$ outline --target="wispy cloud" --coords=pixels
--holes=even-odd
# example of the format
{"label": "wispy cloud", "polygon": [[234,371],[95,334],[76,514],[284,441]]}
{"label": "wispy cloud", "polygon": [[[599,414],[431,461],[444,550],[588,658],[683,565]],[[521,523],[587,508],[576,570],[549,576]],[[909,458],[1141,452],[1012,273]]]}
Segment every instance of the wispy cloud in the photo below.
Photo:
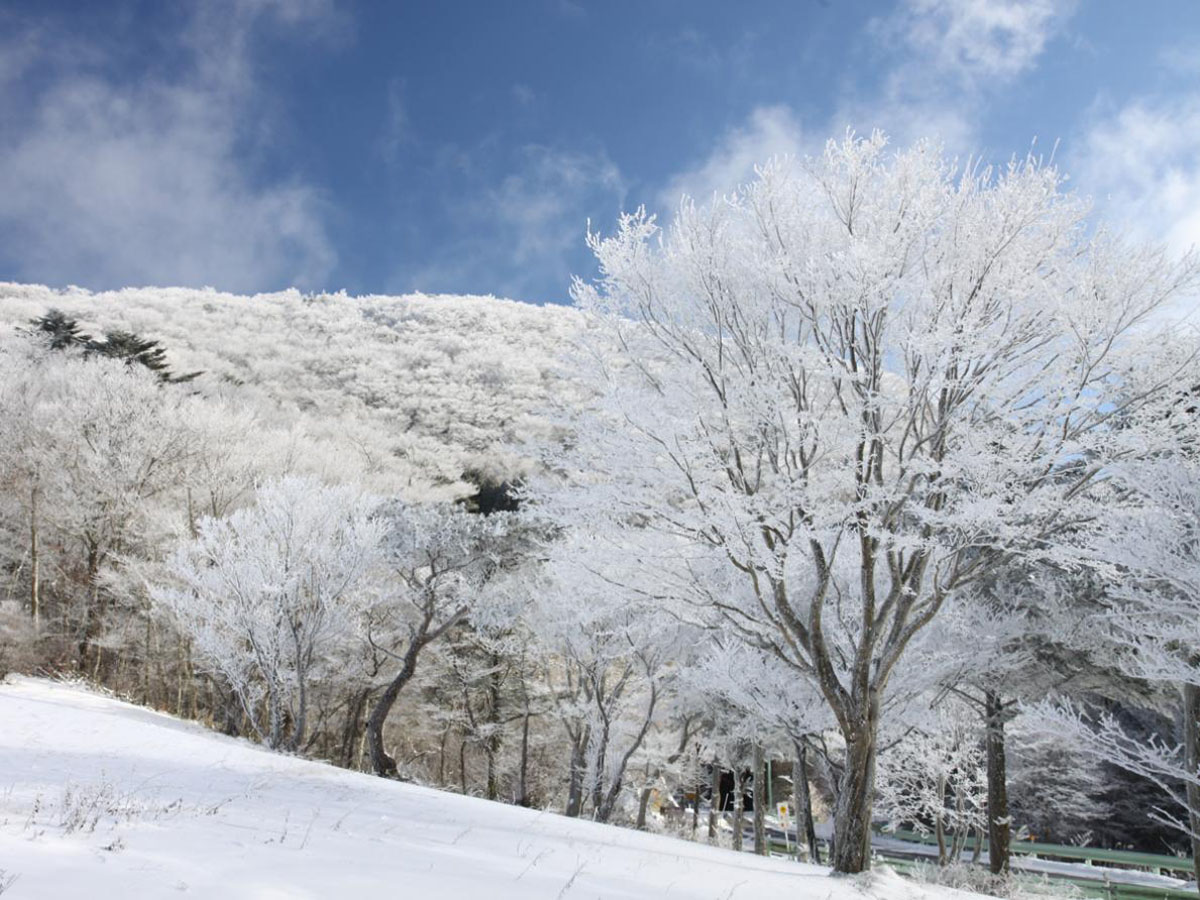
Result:
{"label": "wispy cloud", "polygon": [[[496,293],[520,299],[563,300],[577,261],[585,259],[583,211],[592,210],[609,222],[623,205],[626,187],[619,169],[602,150],[588,151],[529,144],[521,149],[508,172],[492,182],[461,150],[448,157],[448,164],[479,185],[472,199],[456,204],[452,211],[467,236],[444,247],[405,282],[418,290],[439,291],[457,289]],[[548,296],[546,285],[556,285],[556,292]]]}
{"label": "wispy cloud", "polygon": [[907,47],[922,67],[943,77],[947,75],[969,85],[1010,81],[1034,67],[1051,39],[1072,14],[1078,0],[904,0],[893,15],[875,22],[873,26],[885,41],[897,39]]}
{"label": "wispy cloud", "polygon": [[849,126],[861,131],[882,129],[901,145],[922,137],[938,139],[949,151],[965,155],[978,151],[978,132],[991,98],[1037,67],[1051,41],[1061,33],[1075,10],[1077,0],[902,0],[891,14],[872,20],[867,28],[880,54],[892,60],[875,86],[850,91],[833,119],[835,132]]}
{"label": "wispy cloud", "polygon": [[[0,60],[15,47],[41,69],[44,85],[23,127],[7,129],[0,141],[0,231],[5,275],[22,279],[102,287],[142,284],[212,285],[244,292],[290,285],[321,286],[336,258],[323,224],[326,203],[319,191],[295,177],[261,177],[248,160],[244,149],[262,138],[265,113],[258,101],[253,40],[259,29],[286,29],[326,35],[344,33],[345,22],[324,0],[232,0],[200,6],[178,41],[185,62],[179,76],[112,74],[117,67],[101,65],[110,51],[101,44],[55,33],[51,24],[28,25],[5,38]],[[81,43],[87,54],[66,56],[55,49],[69,42]]]}
{"label": "wispy cloud", "polygon": [[511,95],[518,106],[527,107],[533,104],[537,99],[537,94],[530,86],[524,83],[514,83],[511,88]]}
{"label": "wispy cloud", "polygon": [[717,140],[709,155],[693,168],[677,173],[657,197],[659,212],[669,213],[675,210],[684,195],[705,203],[714,196],[730,192],[753,176],[755,166],[761,165],[776,156],[801,154],[819,149],[821,137],[806,136],[797,117],[789,107],[782,105],[755,108],[745,123],[729,130]]}
{"label": "wispy cloud", "polygon": [[1166,243],[1176,253],[1200,245],[1200,92],[1166,97],[1142,97],[1108,113],[1096,113],[1069,161],[1076,186],[1094,197],[1099,213],[1112,224],[1138,238]]}
{"label": "wispy cloud", "polygon": [[718,136],[707,156],[672,176],[656,197],[661,210],[673,210],[684,193],[702,201],[732,190],[753,176],[754,168],[776,155],[818,153],[826,140],[850,129],[863,134],[880,128],[902,146],[924,136],[939,140],[950,152],[966,154],[975,151],[979,126],[990,95],[1035,67],[1051,41],[1061,32],[1076,6],[1076,0],[901,0],[891,14],[871,20],[865,28],[876,58],[884,63],[869,79],[849,82],[833,113],[820,121],[802,123],[791,107],[785,104],[756,107],[744,121]]}
{"label": "wispy cloud", "polygon": [[393,165],[398,161],[401,149],[405,143],[411,141],[410,124],[404,93],[405,85],[401,79],[392,79],[388,81],[385,99],[385,108],[382,120],[382,128],[378,141],[378,148],[380,155],[387,164]]}

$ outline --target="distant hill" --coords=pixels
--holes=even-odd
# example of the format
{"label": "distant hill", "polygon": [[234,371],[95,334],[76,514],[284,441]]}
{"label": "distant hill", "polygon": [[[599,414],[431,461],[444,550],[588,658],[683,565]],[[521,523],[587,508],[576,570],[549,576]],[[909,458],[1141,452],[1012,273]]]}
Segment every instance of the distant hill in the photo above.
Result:
{"label": "distant hill", "polygon": [[0,283],[0,331],[22,326],[54,307],[75,318],[90,332],[125,329],[162,342],[174,372],[204,371],[190,388],[244,399],[279,424],[298,422],[373,473],[374,487],[401,490],[418,497],[456,496],[471,490],[461,477],[470,470],[504,479],[519,474],[525,465],[519,443],[548,433],[547,407],[554,402],[569,402],[574,389],[564,375],[561,357],[584,327],[584,316],[570,308],[532,305],[483,296],[305,296],[294,290],[249,296],[183,288],[143,288],[97,293],[75,288],[60,291],[37,285]]}

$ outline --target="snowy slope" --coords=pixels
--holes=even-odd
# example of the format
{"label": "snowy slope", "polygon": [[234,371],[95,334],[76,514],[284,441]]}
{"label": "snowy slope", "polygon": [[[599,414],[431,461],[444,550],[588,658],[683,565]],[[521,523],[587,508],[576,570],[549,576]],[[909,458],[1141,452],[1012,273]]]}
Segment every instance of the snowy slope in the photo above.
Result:
{"label": "snowy slope", "polygon": [[16,678],[0,688],[0,869],[18,876],[4,898],[137,898],[190,896],[232,898],[576,898],[774,898],[832,900],[951,898],[968,896],[943,889],[923,889],[885,872],[865,882],[831,879],[822,868],[743,854],[393,782],[276,754],[163,715],[72,687],[36,679]]}

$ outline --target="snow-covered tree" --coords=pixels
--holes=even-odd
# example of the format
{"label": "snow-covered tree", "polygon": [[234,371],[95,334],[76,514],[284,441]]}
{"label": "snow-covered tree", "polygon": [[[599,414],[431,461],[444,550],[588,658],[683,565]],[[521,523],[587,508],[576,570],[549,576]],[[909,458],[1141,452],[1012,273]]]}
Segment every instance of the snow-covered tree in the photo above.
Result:
{"label": "snow-covered tree", "polygon": [[622,530],[632,544],[642,535],[670,535],[694,553],[718,557],[745,589],[709,602],[747,642],[769,650],[798,680],[816,683],[837,722],[847,753],[835,809],[834,867],[846,873],[866,869],[881,700],[906,649],[952,595],[1012,555],[1053,556],[1057,535],[1076,526],[1083,501],[1104,465],[1104,438],[1112,419],[1165,388],[1179,371],[1167,365],[1147,391],[1120,402],[1111,393],[1137,359],[1129,334],[1162,304],[1196,283],[1196,258],[1177,261],[1088,230],[1085,205],[1062,190],[1060,173],[1029,158],[1000,169],[954,166],[927,142],[893,154],[876,135],[830,143],[821,159],[771,162],[750,185],[703,208],[686,201],[665,234],[644,211],[622,217],[615,236],[589,238],[602,269],[598,284],[575,283],[575,301],[606,327],[583,361],[600,395],[574,423],[578,436],[550,460],[573,476],[566,488],[547,488],[542,502],[568,525]]}
{"label": "snow-covered tree", "polygon": [[196,403],[183,392],[164,386],[144,367],[129,367],[110,359],[50,349],[37,338],[19,335],[6,336],[0,349],[0,476],[27,538],[23,553],[28,570],[30,612],[36,621],[42,618],[45,546],[56,547],[55,568],[72,582],[72,590],[60,592],[57,627],[62,639],[76,642],[79,663],[98,673],[102,658],[98,641],[113,599],[103,588],[104,575],[116,555],[133,553],[151,544],[168,529],[170,499],[181,487],[195,450],[190,414]]}
{"label": "snow-covered tree", "polygon": [[880,757],[879,798],[880,809],[893,829],[910,822],[919,832],[933,833],[937,840],[939,865],[946,865],[959,861],[969,835],[980,836],[987,827],[987,782],[984,737],[978,717],[964,703],[950,699],[927,711],[923,721],[913,722],[909,731]]}
{"label": "snow-covered tree", "polygon": [[470,513],[456,505],[441,503],[413,504],[395,499],[380,512],[388,527],[383,546],[383,563],[388,575],[379,597],[366,616],[366,638],[378,672],[388,672],[367,720],[366,735],[373,770],[379,775],[391,777],[398,773],[396,762],[384,746],[384,725],[402,689],[411,681],[423,651],[474,613],[486,621],[489,614],[503,615],[503,609],[488,610],[480,600],[486,584],[503,568],[505,541],[516,529],[515,513],[497,513],[487,516]]}
{"label": "snow-covered tree", "polygon": [[1200,628],[1200,461],[1196,460],[1193,409],[1184,416],[1178,408],[1156,416],[1157,424],[1166,424],[1178,442],[1177,452],[1153,455],[1115,467],[1114,494],[1096,528],[1089,532],[1085,554],[1108,579],[1105,608],[1092,614],[1079,640],[1102,647],[1118,670],[1131,679],[1166,689],[1175,699],[1173,712],[1181,731],[1179,743],[1130,735],[1113,714],[1078,703],[1038,707],[1043,729],[1072,735],[1094,758],[1112,763],[1156,783],[1177,806],[1152,813],[1187,834],[1200,867]]}
{"label": "snow-covered tree", "polygon": [[373,595],[369,580],[384,529],[372,516],[373,502],[352,488],[324,485],[310,478],[290,477],[264,482],[256,492],[253,505],[239,509],[223,518],[201,518],[196,524],[196,537],[183,540],[168,561],[172,582],[151,586],[151,598],[167,610],[191,641],[196,653],[237,695],[254,730],[274,748],[300,750],[306,735],[308,699],[313,679],[336,667],[335,649],[352,635]]}
{"label": "snow-covered tree", "polygon": [[566,815],[577,816],[590,803],[591,815],[601,822],[610,820],[626,785],[629,770],[665,704],[680,664],[688,657],[696,629],[666,615],[646,592],[624,588],[638,579],[641,562],[620,547],[582,532],[571,532],[552,542],[526,615],[527,626],[547,660],[545,668],[557,714],[570,745]]}

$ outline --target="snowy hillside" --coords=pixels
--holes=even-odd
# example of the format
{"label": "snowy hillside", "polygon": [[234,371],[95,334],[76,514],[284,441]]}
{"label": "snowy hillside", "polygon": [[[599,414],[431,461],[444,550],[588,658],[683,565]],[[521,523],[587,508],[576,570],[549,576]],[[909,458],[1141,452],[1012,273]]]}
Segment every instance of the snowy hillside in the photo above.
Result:
{"label": "snowy hillside", "polygon": [[822,868],[743,854],[383,780],[269,752],[163,715],[75,688],[21,677],[0,688],[0,867],[16,877],[4,898],[150,897],[293,898],[355,897],[462,898],[608,898],[658,897],[860,900],[865,896],[920,899],[935,894],[884,872],[869,882],[831,880]]}
{"label": "snowy hillside", "polygon": [[413,499],[462,494],[461,475],[471,468],[510,478],[521,468],[519,442],[546,433],[545,407],[570,392],[559,371],[560,355],[583,326],[583,317],[572,308],[544,307],[481,296],[303,296],[296,290],[250,296],[181,288],[144,288],[100,293],[0,282],[0,334],[56,308],[75,318],[92,334],[120,328],[163,343],[174,372],[203,371],[194,387],[250,404],[273,425],[302,425],[308,434],[329,444],[331,455],[349,458],[378,490],[402,490]]}

